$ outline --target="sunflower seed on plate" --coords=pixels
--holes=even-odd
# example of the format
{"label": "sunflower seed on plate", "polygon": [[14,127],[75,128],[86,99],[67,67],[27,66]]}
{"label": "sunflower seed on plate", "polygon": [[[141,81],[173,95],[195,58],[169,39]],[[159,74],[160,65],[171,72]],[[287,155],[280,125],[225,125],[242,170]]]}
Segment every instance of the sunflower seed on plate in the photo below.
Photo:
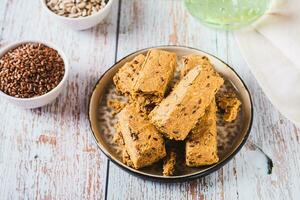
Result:
{"label": "sunflower seed on plate", "polygon": [[70,12],[69,13],[73,14],[77,13],[77,8],[74,6],[70,8]]}
{"label": "sunflower seed on plate", "polygon": [[77,7],[81,9],[82,9],[86,7],[86,3],[84,2],[80,2],[82,3],[77,4]]}

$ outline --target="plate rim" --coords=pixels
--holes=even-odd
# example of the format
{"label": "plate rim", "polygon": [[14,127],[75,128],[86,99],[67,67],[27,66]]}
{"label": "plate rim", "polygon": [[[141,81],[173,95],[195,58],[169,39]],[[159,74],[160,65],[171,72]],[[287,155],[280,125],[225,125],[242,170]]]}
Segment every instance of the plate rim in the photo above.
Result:
{"label": "plate rim", "polygon": [[[165,182],[181,182],[190,181],[195,179],[204,177],[218,170],[229,162],[241,149],[245,144],[249,137],[250,133],[252,129],[254,112],[253,111],[253,102],[252,97],[250,91],[245,83],[238,73],[228,64],[226,62],[214,55],[205,51],[192,47],[181,45],[160,45],[158,46],[154,46],[141,49],[135,51],[123,57],[110,66],[99,78],[95,84],[91,93],[89,97],[88,106],[88,119],[91,131],[95,142],[97,146],[105,156],[109,159],[108,162],[111,161],[119,167],[129,173],[147,180]],[[246,132],[241,142],[234,150],[230,155],[221,162],[217,163],[210,168],[202,172],[195,173],[188,175],[183,175],[182,177],[178,176],[158,176],[154,175],[146,174],[135,169],[133,169],[127,166],[124,166],[118,162],[113,158],[111,156],[99,143],[93,129],[91,117],[91,100],[97,87],[99,83],[106,74],[107,73],[118,64],[132,55],[149,49],[158,48],[171,48],[169,47],[192,49],[201,52],[213,57],[221,62],[229,68],[238,78],[242,84],[247,93],[249,97],[250,107],[249,112],[250,110],[250,116],[249,127]]]}

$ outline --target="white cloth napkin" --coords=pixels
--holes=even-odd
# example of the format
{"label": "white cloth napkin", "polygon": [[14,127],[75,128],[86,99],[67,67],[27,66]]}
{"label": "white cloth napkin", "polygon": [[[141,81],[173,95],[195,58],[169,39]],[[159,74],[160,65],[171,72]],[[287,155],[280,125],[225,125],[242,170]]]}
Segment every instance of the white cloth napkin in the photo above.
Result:
{"label": "white cloth napkin", "polygon": [[275,0],[275,1],[271,9],[256,23],[247,29],[235,32],[235,35],[242,53],[251,70],[265,93],[276,108],[285,116],[300,127],[300,0]]}

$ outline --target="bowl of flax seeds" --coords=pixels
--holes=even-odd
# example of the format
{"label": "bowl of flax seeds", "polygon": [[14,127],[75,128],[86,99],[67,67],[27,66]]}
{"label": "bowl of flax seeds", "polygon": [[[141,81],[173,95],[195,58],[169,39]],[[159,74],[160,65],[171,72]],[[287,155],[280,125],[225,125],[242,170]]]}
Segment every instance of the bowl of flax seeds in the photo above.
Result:
{"label": "bowl of flax seeds", "polygon": [[58,48],[51,44],[35,41],[24,41],[22,42],[18,42],[7,46],[0,51],[0,95],[18,106],[26,108],[37,108],[52,102],[59,94],[62,90],[67,78],[69,66],[65,54]]}

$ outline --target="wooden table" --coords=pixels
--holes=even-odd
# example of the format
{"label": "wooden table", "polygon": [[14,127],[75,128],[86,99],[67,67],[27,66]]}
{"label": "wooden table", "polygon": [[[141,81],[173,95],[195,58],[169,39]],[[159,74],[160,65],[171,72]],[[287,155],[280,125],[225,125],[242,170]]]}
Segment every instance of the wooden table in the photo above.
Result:
{"label": "wooden table", "polygon": [[[295,199],[300,198],[300,149],[299,140],[300,130],[286,119],[271,105],[248,68],[239,51],[232,33],[205,28],[189,16],[180,0],[118,0],[114,3],[112,11],[106,20],[98,26],[86,31],[75,31],[64,28],[49,19],[43,10],[38,0],[0,0],[0,47],[17,40],[34,39],[52,42],[61,47],[66,53],[71,65],[71,71],[66,89],[52,104],[38,109],[26,110],[18,108],[1,98],[0,103],[0,189],[1,199],[156,199]],[[223,168],[204,178],[190,182],[170,184],[146,181],[129,174],[112,163],[97,148],[90,131],[87,115],[87,108],[90,93],[99,76],[117,60],[136,50],[147,47],[166,44],[185,45],[201,49],[217,56],[230,64],[241,76],[248,86],[253,97],[255,114],[252,132],[246,146]],[[264,152],[272,159],[274,166],[272,173],[268,175],[268,164]]]}

